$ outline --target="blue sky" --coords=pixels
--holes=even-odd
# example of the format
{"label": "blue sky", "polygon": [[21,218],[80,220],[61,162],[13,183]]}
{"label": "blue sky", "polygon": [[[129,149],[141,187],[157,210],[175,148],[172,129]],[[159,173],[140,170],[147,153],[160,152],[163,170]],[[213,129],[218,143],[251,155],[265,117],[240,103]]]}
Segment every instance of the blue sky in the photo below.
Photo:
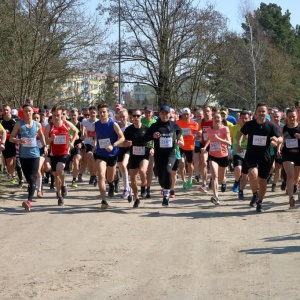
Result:
{"label": "blue sky", "polygon": [[[199,5],[205,5],[206,2],[210,3],[215,4],[216,10],[223,14],[223,15],[229,19],[228,23],[229,25],[229,29],[238,32],[242,29],[240,25],[242,21],[240,16],[239,9],[240,5],[245,1],[241,0],[211,0],[213,1],[201,1]],[[276,4],[282,8],[282,12],[285,13],[288,9],[291,14],[291,24],[295,27],[298,23],[300,26],[300,0],[278,0],[268,1],[248,0],[248,1],[253,9],[257,9],[260,5],[261,1],[262,2],[267,4],[272,3]],[[97,5],[101,0],[88,0],[89,6],[91,10],[95,9]]]}

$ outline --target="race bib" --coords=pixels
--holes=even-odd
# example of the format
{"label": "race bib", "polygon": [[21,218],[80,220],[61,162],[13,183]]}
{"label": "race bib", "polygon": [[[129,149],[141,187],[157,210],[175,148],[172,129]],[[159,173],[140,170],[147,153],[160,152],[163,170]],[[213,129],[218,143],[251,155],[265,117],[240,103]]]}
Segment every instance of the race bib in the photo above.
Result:
{"label": "race bib", "polygon": [[287,149],[288,148],[298,148],[298,139],[287,139],[285,141]]}
{"label": "race bib", "polygon": [[25,138],[27,137],[23,138],[25,140],[25,144],[22,144],[23,147],[35,147],[37,146],[36,139],[37,138]]}
{"label": "race bib", "polygon": [[84,141],[86,143],[84,144],[89,144],[93,146],[94,146],[94,141],[92,137],[86,137]]}
{"label": "race bib", "polygon": [[190,128],[182,128],[182,135],[185,136],[190,136],[191,135],[191,131]]}
{"label": "race bib", "polygon": [[54,144],[56,145],[61,144],[65,144],[67,143],[66,139],[66,135],[57,135],[56,137],[55,135]]}
{"label": "race bib", "polygon": [[221,143],[219,142],[211,142],[210,145],[210,151],[220,151],[221,149]]}
{"label": "race bib", "polygon": [[111,145],[111,142],[109,138],[105,138],[107,139],[98,139],[99,146],[102,150],[104,147],[104,149]]}
{"label": "race bib", "polygon": [[267,137],[266,136],[262,136],[254,135],[253,138],[253,145],[258,146],[266,146],[267,141]]}
{"label": "race bib", "polygon": [[133,146],[132,149],[132,154],[134,155],[138,155],[142,156],[145,155],[145,147],[143,146]]}
{"label": "race bib", "polygon": [[160,144],[160,148],[172,148],[173,146],[173,138],[171,137],[160,137],[159,140]]}
{"label": "race bib", "polygon": [[207,141],[208,137],[208,134],[207,133],[203,133],[203,137],[204,141]]}
{"label": "race bib", "polygon": [[43,148],[42,142],[39,140],[37,140],[37,144],[38,148]]}

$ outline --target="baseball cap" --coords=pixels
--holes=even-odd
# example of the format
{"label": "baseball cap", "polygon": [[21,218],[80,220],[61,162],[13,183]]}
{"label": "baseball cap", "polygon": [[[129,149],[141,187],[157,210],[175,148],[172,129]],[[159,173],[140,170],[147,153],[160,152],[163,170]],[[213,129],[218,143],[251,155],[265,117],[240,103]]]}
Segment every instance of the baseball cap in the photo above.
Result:
{"label": "baseball cap", "polygon": [[165,106],[161,106],[160,111],[161,113],[161,111],[165,111],[169,113],[170,113],[170,109],[169,106],[163,105]]}
{"label": "baseball cap", "polygon": [[18,113],[17,109],[12,109],[11,112],[12,115],[18,115]]}
{"label": "baseball cap", "polygon": [[45,104],[43,108],[46,110],[51,110],[51,106],[47,104]]}
{"label": "baseball cap", "polygon": [[191,112],[192,111],[188,108],[183,108],[181,111],[182,114],[190,114]]}
{"label": "baseball cap", "polygon": [[152,111],[154,110],[150,107],[146,106],[145,108],[144,106],[144,111]]}
{"label": "baseball cap", "polygon": [[38,112],[40,114],[46,114],[46,110],[42,108],[40,108]]}
{"label": "baseball cap", "polygon": [[227,115],[227,112],[225,110],[221,110],[220,113],[223,114]]}
{"label": "baseball cap", "polygon": [[124,107],[120,104],[116,104],[115,107],[115,109],[122,109]]}

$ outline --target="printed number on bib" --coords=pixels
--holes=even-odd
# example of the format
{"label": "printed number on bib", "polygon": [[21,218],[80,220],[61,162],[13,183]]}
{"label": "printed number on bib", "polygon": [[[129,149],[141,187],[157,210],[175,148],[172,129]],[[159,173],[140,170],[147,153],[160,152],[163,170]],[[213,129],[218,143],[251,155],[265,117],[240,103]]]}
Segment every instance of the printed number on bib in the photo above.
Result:
{"label": "printed number on bib", "polygon": [[107,139],[98,139],[99,146],[101,149],[106,148],[111,145],[111,142],[109,138],[105,138]]}
{"label": "printed number on bib", "polygon": [[210,151],[220,151],[221,149],[221,143],[219,142],[211,142],[210,145]]}
{"label": "printed number on bib", "polygon": [[43,148],[42,142],[39,140],[37,140],[37,144],[38,148]]}
{"label": "printed number on bib", "polygon": [[191,135],[191,131],[190,128],[182,128],[182,135],[185,136],[190,136]]}
{"label": "printed number on bib", "polygon": [[66,144],[67,140],[66,142],[66,136],[64,135],[57,135],[59,136],[55,136],[54,143],[54,144],[58,145],[59,144]]}
{"label": "printed number on bib", "polygon": [[298,148],[298,139],[287,139],[285,141],[287,149],[288,148]]}
{"label": "printed number on bib", "polygon": [[133,145],[132,150],[133,155],[138,155],[142,156],[145,155],[145,147],[143,146],[134,146]]}
{"label": "printed number on bib", "polygon": [[267,137],[266,136],[262,136],[254,135],[253,138],[253,145],[258,146],[266,146],[267,141]]}
{"label": "printed number on bib", "polygon": [[160,144],[160,148],[172,148],[173,146],[173,141],[172,137],[160,137],[159,140]]}
{"label": "printed number on bib", "polygon": [[23,144],[23,147],[35,147],[37,146],[36,142],[36,138],[25,138],[27,137],[23,138],[25,140],[25,144]]}

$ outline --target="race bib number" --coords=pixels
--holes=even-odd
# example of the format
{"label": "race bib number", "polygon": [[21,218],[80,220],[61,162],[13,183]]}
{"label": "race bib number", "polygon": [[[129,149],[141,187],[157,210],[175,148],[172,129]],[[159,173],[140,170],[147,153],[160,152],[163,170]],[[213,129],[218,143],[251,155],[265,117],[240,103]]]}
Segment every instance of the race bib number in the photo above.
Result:
{"label": "race bib number", "polygon": [[221,143],[219,142],[211,142],[210,145],[210,151],[220,151],[221,149]]}
{"label": "race bib number", "polygon": [[262,136],[254,135],[253,138],[253,145],[258,146],[266,146],[267,141],[267,137],[266,136]]}
{"label": "race bib number", "polygon": [[36,139],[37,138],[25,138],[27,137],[23,138],[25,140],[25,144],[22,144],[24,148],[25,147],[35,147],[37,146]]}
{"label": "race bib number", "polygon": [[92,137],[86,137],[84,141],[86,145],[87,144],[94,146],[94,141]]}
{"label": "race bib number", "polygon": [[191,135],[191,131],[190,128],[182,128],[182,135],[185,136],[190,136]]}
{"label": "race bib number", "polygon": [[160,148],[172,148],[173,146],[173,138],[171,137],[160,137],[159,140],[160,144]]}
{"label": "race bib number", "polygon": [[134,155],[138,155],[142,156],[145,155],[145,147],[143,146],[133,146],[132,149],[132,154]]}
{"label": "race bib number", "polygon": [[56,137],[55,135],[54,144],[57,145],[65,144],[67,143],[66,139],[66,135],[57,135]]}
{"label": "race bib number", "polygon": [[208,137],[208,134],[207,133],[203,133],[203,140],[206,141],[207,141]]}
{"label": "race bib number", "polygon": [[298,148],[298,139],[287,139],[285,141],[287,149],[288,148]]}
{"label": "race bib number", "polygon": [[104,147],[104,149],[111,145],[111,142],[109,138],[105,138],[107,139],[100,139],[98,140],[99,146],[102,150]]}
{"label": "race bib number", "polygon": [[39,140],[37,140],[37,144],[38,148],[43,148],[42,142]]}

